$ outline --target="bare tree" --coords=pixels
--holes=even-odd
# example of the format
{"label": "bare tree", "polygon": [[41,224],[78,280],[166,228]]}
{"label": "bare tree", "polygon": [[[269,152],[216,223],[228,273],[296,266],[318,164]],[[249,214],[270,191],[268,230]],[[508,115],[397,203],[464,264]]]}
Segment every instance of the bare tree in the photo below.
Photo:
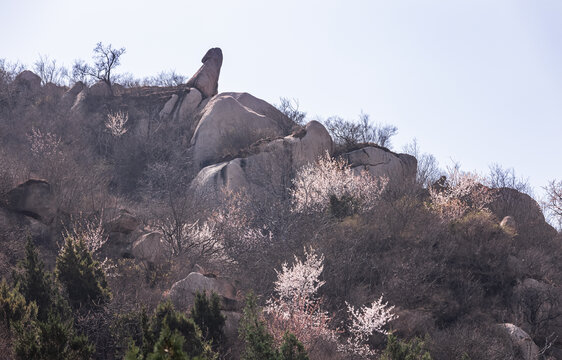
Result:
{"label": "bare tree", "polygon": [[511,188],[516,190],[530,195],[532,194],[532,190],[530,185],[528,179],[519,178],[517,177],[513,168],[504,169],[500,164],[494,163],[489,166],[490,171],[488,176],[484,184],[492,188],[499,188],[506,187]]}
{"label": "bare tree", "polygon": [[112,85],[113,77],[112,72],[120,63],[120,58],[126,51],[124,47],[117,49],[112,48],[112,45],[104,46],[100,41],[93,50],[94,54],[93,56],[94,64],[90,65],[81,60],[76,60],[73,69],[73,78],[78,79],[90,77],[102,81],[108,85],[111,94],[113,94]]}
{"label": "bare tree", "polygon": [[304,121],[306,116],[306,112],[299,111],[299,103],[297,99],[289,99],[281,96],[280,100],[280,104],[276,105],[276,108],[292,120],[299,125],[304,125]]}
{"label": "bare tree", "polygon": [[18,62],[13,63],[8,61],[5,59],[0,59],[0,85],[12,82],[19,73],[25,70],[25,66]]}
{"label": "bare tree", "polygon": [[417,158],[417,172],[416,179],[417,183],[425,187],[429,187],[439,179],[443,175],[443,171],[439,167],[438,162],[434,155],[427,153],[422,153],[415,138],[411,143],[405,145],[402,151]]}
{"label": "bare tree", "polygon": [[545,204],[548,210],[549,210],[556,216],[562,220],[562,181],[553,180],[545,187],[546,193],[546,199]]}
{"label": "bare tree", "polygon": [[40,55],[38,60],[34,64],[34,70],[37,75],[41,78],[43,86],[48,83],[52,83],[58,85],[64,85],[65,81],[68,76],[68,70],[63,66],[57,65],[56,59],[51,59],[47,56]]}
{"label": "bare tree", "polygon": [[374,143],[382,147],[391,148],[391,138],[398,133],[398,128],[392,125],[373,124],[370,119],[369,115],[362,112],[359,117],[359,122],[349,121],[337,116],[331,117],[324,121],[324,124],[334,139],[337,144],[347,147],[362,143]]}

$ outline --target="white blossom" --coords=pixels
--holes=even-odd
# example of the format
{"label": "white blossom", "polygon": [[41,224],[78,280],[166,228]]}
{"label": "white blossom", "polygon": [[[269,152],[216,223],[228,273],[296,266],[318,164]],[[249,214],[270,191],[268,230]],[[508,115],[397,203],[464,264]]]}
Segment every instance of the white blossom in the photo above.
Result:
{"label": "white blossom", "polygon": [[364,171],[357,173],[342,159],[333,159],[327,153],[315,163],[301,167],[293,181],[294,188],[291,192],[293,203],[293,210],[297,212],[318,211],[324,211],[329,208],[332,197],[338,200],[348,200],[352,206],[354,211],[366,211],[372,208],[384,190],[388,181],[386,178],[373,179],[368,172]]}
{"label": "white blossom", "polygon": [[470,211],[477,211],[484,210],[489,203],[493,201],[492,191],[481,184],[485,180],[475,173],[465,172],[461,172],[457,166],[450,170],[446,182],[442,188],[429,188],[432,208],[445,220],[453,220],[461,217]]}
{"label": "white blossom", "polygon": [[305,346],[310,347],[316,341],[322,338],[335,341],[335,331],[330,328],[331,318],[328,313],[321,309],[322,299],[317,299],[317,291],[326,282],[318,280],[323,270],[324,256],[316,254],[312,248],[305,251],[305,262],[295,256],[294,262],[290,267],[286,262],[282,266],[281,271],[277,271],[277,280],[275,284],[275,291],[278,296],[268,300],[267,305],[264,310],[269,315],[268,322],[269,328],[278,342],[287,331],[293,333]]}
{"label": "white blossom", "polygon": [[276,271],[278,280],[275,283],[275,290],[279,297],[283,299],[312,299],[320,287],[325,284],[325,281],[320,281],[319,277],[323,270],[324,255],[316,255],[311,247],[310,251],[305,250],[305,256],[306,260],[303,262],[295,256],[294,262],[290,268],[286,262],[282,266],[281,272]]}
{"label": "white blossom", "polygon": [[383,328],[388,322],[397,318],[392,312],[395,306],[388,306],[388,303],[383,303],[382,295],[378,300],[373,301],[369,306],[364,305],[358,309],[346,302],[351,319],[351,324],[349,328],[350,335],[345,343],[339,344],[339,351],[350,352],[363,357],[369,357],[375,355],[375,351],[368,346],[369,337],[376,332],[387,335],[389,333]]}

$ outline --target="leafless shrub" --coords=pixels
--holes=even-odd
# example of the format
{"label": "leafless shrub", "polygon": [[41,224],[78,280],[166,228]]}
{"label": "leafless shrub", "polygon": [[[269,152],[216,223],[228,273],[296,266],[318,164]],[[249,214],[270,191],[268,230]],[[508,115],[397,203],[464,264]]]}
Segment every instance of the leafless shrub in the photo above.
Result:
{"label": "leafless shrub", "polygon": [[544,202],[546,209],[552,213],[559,225],[562,223],[562,181],[553,180],[544,188],[546,191],[546,198]]}
{"label": "leafless shrub", "polygon": [[110,113],[106,116],[105,126],[112,135],[116,137],[120,137],[125,134],[127,130],[125,126],[128,120],[128,113],[121,111]]}
{"label": "leafless shrub", "polygon": [[25,70],[25,66],[18,62],[10,62],[5,59],[0,59],[0,85],[11,83],[19,73]]}
{"label": "leafless shrub", "polygon": [[62,142],[61,138],[57,135],[50,132],[43,132],[39,129],[33,127],[28,137],[30,144],[31,151],[34,156],[41,158],[48,158],[62,155],[61,146]]}
{"label": "leafless shrub", "polygon": [[462,358],[475,359],[504,360],[511,360],[515,358],[515,350],[510,340],[507,335],[503,333],[501,329],[491,326],[472,324],[460,324],[454,327],[435,332],[432,336],[433,340],[430,348],[430,352],[433,358],[437,360],[464,359]]}

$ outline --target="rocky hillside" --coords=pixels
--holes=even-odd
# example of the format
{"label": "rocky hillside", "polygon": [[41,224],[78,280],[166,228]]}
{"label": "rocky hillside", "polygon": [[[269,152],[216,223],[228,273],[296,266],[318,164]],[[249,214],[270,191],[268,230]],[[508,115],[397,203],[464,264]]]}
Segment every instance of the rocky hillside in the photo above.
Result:
{"label": "rocky hillside", "polygon": [[[267,306],[260,316],[275,348],[281,344],[285,330],[294,333],[311,359],[397,358],[392,356],[392,341],[436,359],[562,359],[562,271],[560,267],[562,238],[545,220],[538,203],[528,195],[511,188],[490,188],[470,174],[454,173],[426,188],[417,180],[417,158],[368,142],[348,146],[338,142],[319,120],[298,125],[289,114],[248,93],[218,93],[223,53],[216,47],[203,56],[201,68],[184,84],[172,87],[126,87],[101,81],[90,86],[78,81],[69,88],[43,82],[28,70],[11,77],[4,71],[0,84],[0,275],[11,287],[23,289],[25,246],[28,237],[38,253],[54,283],[73,303],[59,268],[66,239],[83,240],[105,280],[112,297],[105,305],[83,312],[86,307],[72,308],[76,332],[87,336],[95,351],[83,356],[99,359],[124,358],[131,340],[145,356],[156,348],[140,318],[151,315],[160,303],[169,299],[177,311],[188,314],[200,292],[218,294],[221,312],[227,318],[219,341],[202,336],[220,358],[248,358],[252,341],[238,338],[239,324],[247,324],[247,293],[256,293],[258,306]],[[6,310],[9,297],[0,291],[1,348],[8,358],[25,358],[17,350],[21,339]],[[281,292],[283,282],[311,284],[315,291],[293,298]],[[382,323],[361,333],[354,321],[362,316]],[[387,314],[365,312],[377,301]],[[305,271],[315,260],[317,273]],[[363,310],[350,317],[349,306]],[[182,345],[186,352],[194,351],[189,342]]]}

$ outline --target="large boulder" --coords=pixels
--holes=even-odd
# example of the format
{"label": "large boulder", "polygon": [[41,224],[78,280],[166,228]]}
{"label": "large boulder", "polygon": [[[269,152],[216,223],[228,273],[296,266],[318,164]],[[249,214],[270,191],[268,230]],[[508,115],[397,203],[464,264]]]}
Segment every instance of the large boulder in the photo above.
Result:
{"label": "large boulder", "polygon": [[205,99],[211,97],[218,93],[218,81],[223,59],[223,55],[220,48],[213,48],[209,50],[201,60],[203,64],[200,68],[189,80],[186,85],[188,87],[192,87],[198,89]]}
{"label": "large boulder", "polygon": [[18,212],[36,219],[47,225],[51,224],[57,212],[57,206],[55,197],[50,184],[46,180],[30,179],[8,192],[7,197],[7,204],[9,209]]}
{"label": "large boulder", "polygon": [[40,77],[34,73],[28,70],[25,70],[17,75],[15,79],[15,84],[19,91],[38,92],[41,88],[41,83],[42,81]]}
{"label": "large boulder", "polygon": [[164,119],[170,116],[172,113],[174,109],[179,98],[177,94],[172,94],[170,98],[165,104],[161,111],[160,110],[159,117],[160,119]]}
{"label": "large boulder", "polygon": [[510,216],[517,227],[517,231],[522,237],[529,238],[544,238],[549,239],[556,236],[557,232],[552,226],[547,223],[540,207],[538,203],[530,196],[517,190],[510,188],[498,188],[492,190],[492,195],[493,201],[487,206],[498,219],[503,219],[507,216]]}
{"label": "large boulder", "polygon": [[195,88],[189,88],[181,98],[180,103],[177,107],[177,118],[182,121],[189,119],[196,111],[202,100],[202,93]]}
{"label": "large boulder", "polygon": [[562,314],[562,311],[559,306],[559,300],[562,296],[562,291],[557,287],[531,278],[527,278],[522,281],[513,289],[512,304],[514,309],[517,309],[519,318],[521,319],[520,327],[524,330],[531,332],[536,329],[539,324],[545,328],[558,328],[562,322],[558,320]]}
{"label": "large boulder", "polygon": [[292,125],[290,120],[279,111],[264,101],[244,93],[223,93],[211,99],[201,111],[201,118],[196,128],[191,141],[195,165],[199,169],[210,164],[215,163],[226,156],[236,155],[239,151],[246,148],[253,143],[261,139],[284,136],[289,132]]}
{"label": "large boulder", "polygon": [[109,232],[117,232],[127,234],[129,234],[139,227],[140,221],[132,214],[128,210],[124,209],[120,209],[115,216],[114,216],[108,221],[107,226]]}
{"label": "large boulder", "polygon": [[385,177],[390,180],[390,184],[397,183],[402,183],[406,182],[411,183],[415,181],[417,168],[417,161],[415,157],[407,154],[397,154],[392,152],[385,148],[372,146],[369,146],[347,153],[343,155],[355,172],[366,171],[373,177]]}
{"label": "large boulder", "polygon": [[201,203],[205,203],[211,207],[221,201],[225,189],[235,192],[245,190],[251,195],[259,198],[261,194],[273,194],[290,187],[290,175],[304,165],[315,161],[327,152],[331,152],[333,146],[331,137],[323,125],[315,121],[310,121],[303,130],[292,135],[259,144],[249,150],[245,156],[203,168],[192,182],[191,187],[197,197],[201,199]]}
{"label": "large boulder", "polygon": [[221,299],[221,307],[225,310],[232,310],[236,309],[238,300],[236,294],[236,290],[229,279],[205,275],[197,272],[192,272],[185,278],[173,284],[167,295],[177,309],[183,310],[187,310],[193,305],[195,296],[197,292],[209,295],[213,292],[217,294]]}
{"label": "large boulder", "polygon": [[133,243],[131,252],[134,257],[140,260],[146,261],[151,264],[161,264],[169,260],[171,253],[169,248],[163,240],[163,236],[161,233],[154,231],[155,232],[146,233],[142,235]]}
{"label": "large boulder", "polygon": [[518,349],[521,359],[526,360],[538,360],[539,356],[539,349],[530,336],[524,331],[520,328],[513,324],[509,323],[504,323],[499,325],[509,336],[514,346]]}
{"label": "large boulder", "polygon": [[103,81],[98,81],[98,82],[91,86],[88,91],[88,95],[96,97],[108,97],[112,95],[112,91],[109,85]]}

